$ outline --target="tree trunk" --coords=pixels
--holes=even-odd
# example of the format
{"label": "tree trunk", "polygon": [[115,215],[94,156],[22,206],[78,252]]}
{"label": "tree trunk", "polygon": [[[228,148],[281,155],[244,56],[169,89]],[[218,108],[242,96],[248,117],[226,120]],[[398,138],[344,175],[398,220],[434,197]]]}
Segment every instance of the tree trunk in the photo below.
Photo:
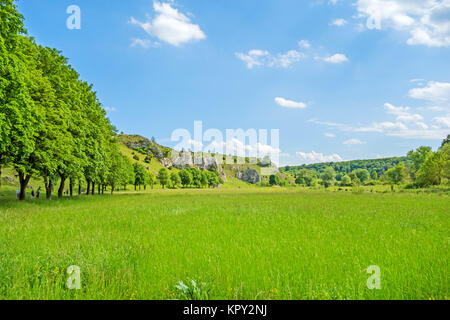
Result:
{"label": "tree trunk", "polygon": [[78,186],[78,195],[81,195],[82,191],[82,186],[80,180],[77,182],[79,183]]}
{"label": "tree trunk", "polygon": [[95,182],[92,182],[92,195],[95,195]]}
{"label": "tree trunk", "polygon": [[135,183],[135,191],[137,191],[137,185]]}
{"label": "tree trunk", "polygon": [[24,175],[24,173],[20,172],[19,173],[20,191],[19,200],[23,201],[26,197],[26,189],[28,185],[28,183],[31,177],[31,175]]}
{"label": "tree trunk", "polygon": [[45,187],[46,191],[46,199],[49,200],[51,199],[51,196],[53,187],[51,179],[50,179],[46,177],[44,180]]}
{"label": "tree trunk", "polygon": [[[0,164],[0,189],[2,185],[2,168]],[[0,159],[1,161],[1,157]]]}
{"label": "tree trunk", "polygon": [[90,193],[90,188],[91,184],[90,180],[87,180],[87,190],[86,195],[89,195]]}
{"label": "tree trunk", "polygon": [[114,185],[112,185],[111,188],[111,195],[113,195],[114,191]]}
{"label": "tree trunk", "polygon": [[60,185],[58,191],[58,198],[62,198],[63,196],[63,195],[65,184],[66,177],[64,175],[60,175],[61,181],[60,180]]}
{"label": "tree trunk", "polygon": [[100,196],[101,192],[101,186],[99,182],[98,187],[98,193]]}
{"label": "tree trunk", "polygon": [[69,186],[70,192],[70,197],[73,197],[73,187],[74,183],[73,178],[70,178]]}

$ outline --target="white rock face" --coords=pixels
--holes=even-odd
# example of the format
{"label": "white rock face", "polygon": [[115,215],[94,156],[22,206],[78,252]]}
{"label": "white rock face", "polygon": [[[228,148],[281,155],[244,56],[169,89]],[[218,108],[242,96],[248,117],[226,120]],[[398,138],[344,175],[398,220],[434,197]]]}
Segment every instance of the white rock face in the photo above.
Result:
{"label": "white rock face", "polygon": [[218,159],[209,155],[199,154],[195,154],[189,151],[179,152],[174,150],[172,153],[172,163],[175,168],[182,170],[191,167],[195,167],[201,170],[212,170],[217,171],[224,181],[226,181],[226,175],[223,170],[221,165],[219,163]]}
{"label": "white rock face", "polygon": [[193,159],[191,152],[182,152],[172,151],[172,162],[174,167],[180,170],[187,169],[185,168],[193,167],[194,164]]}
{"label": "white rock face", "polygon": [[261,177],[256,169],[250,168],[244,172],[239,171],[235,177],[245,182],[252,183],[250,184],[255,184],[261,181]]}

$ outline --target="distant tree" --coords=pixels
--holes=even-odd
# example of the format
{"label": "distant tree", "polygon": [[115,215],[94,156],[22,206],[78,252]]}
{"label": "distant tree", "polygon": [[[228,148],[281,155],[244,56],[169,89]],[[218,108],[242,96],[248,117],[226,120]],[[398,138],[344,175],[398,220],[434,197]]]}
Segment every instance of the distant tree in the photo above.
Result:
{"label": "distant tree", "polygon": [[133,165],[134,173],[134,182],[135,190],[137,190],[138,185],[140,189],[141,185],[144,185],[145,181],[146,170],[142,165],[138,163],[134,163]]}
{"label": "distant tree", "polygon": [[412,151],[408,152],[408,156],[411,160],[411,166],[413,177],[415,177],[416,173],[419,171],[426,160],[428,155],[432,153],[432,148],[430,147],[421,146],[415,150],[410,150]]}
{"label": "distant tree", "polygon": [[281,181],[279,177],[280,176],[275,175],[271,175],[269,178],[269,183],[271,186],[280,185]]}
{"label": "distant tree", "polygon": [[169,177],[168,170],[166,168],[162,168],[161,170],[160,168],[158,175],[158,179],[160,183],[163,188],[164,189],[167,184],[168,186],[169,181]]}
{"label": "distant tree", "polygon": [[373,172],[372,170],[371,177],[373,180],[378,180],[378,175],[377,171],[374,170]]}
{"label": "distant tree", "polygon": [[361,182],[358,176],[357,176],[355,171],[353,171],[348,174],[348,176],[349,176],[351,180],[353,185],[360,185],[361,183]]}
{"label": "distant tree", "polygon": [[440,185],[444,179],[450,179],[449,175],[450,149],[450,144],[446,143],[448,144],[444,144],[443,148],[438,151],[434,153],[433,152],[428,155],[420,170],[417,173],[417,183],[422,186],[436,185]]}
{"label": "distant tree", "polygon": [[175,172],[172,172],[170,176],[171,184],[172,182],[172,187],[174,188],[178,187],[181,183],[181,180],[179,174]]}
{"label": "distant tree", "polygon": [[209,178],[208,180],[209,174],[211,172],[207,171],[202,171],[201,182],[201,186],[203,187],[207,187],[209,184]]}
{"label": "distant tree", "polygon": [[347,175],[346,175],[342,177],[341,186],[350,186],[352,185],[352,181],[350,177]]}
{"label": "distant tree", "polygon": [[154,173],[150,171],[148,173],[148,180],[149,184],[153,190],[154,187],[155,182],[156,184],[156,177]]}
{"label": "distant tree", "polygon": [[192,175],[188,170],[184,169],[185,170],[180,171],[179,175],[181,180],[181,183],[185,188],[191,185],[192,185],[193,181]]}
{"label": "distant tree", "polygon": [[354,173],[358,178],[360,182],[364,184],[364,183],[368,181],[370,177],[370,174],[368,170],[366,169],[356,169],[354,172]]}
{"label": "distant tree", "polygon": [[152,156],[153,155],[147,155],[144,160],[144,162],[149,164],[150,162],[151,164]]}
{"label": "distant tree", "polygon": [[391,187],[391,191],[394,191],[394,186],[402,183],[406,180],[407,174],[406,168],[404,163],[400,162],[395,168],[392,168],[385,172],[385,176],[386,180],[390,183]]}
{"label": "distant tree", "polygon": [[223,183],[216,172],[208,171],[208,183],[209,187],[215,187],[219,185],[221,183]]}
{"label": "distant tree", "polygon": [[315,185],[316,184],[317,176],[316,172],[313,170],[305,169],[301,169],[298,173],[296,177],[295,183],[299,185],[308,186],[310,187]]}
{"label": "distant tree", "polygon": [[335,181],[336,172],[335,171],[332,167],[327,167],[323,173],[322,173],[321,177],[323,185],[327,188],[333,185]]}
{"label": "distant tree", "polygon": [[190,173],[192,177],[192,185],[193,185],[198,188],[200,188],[202,185],[202,172],[198,169],[194,167],[190,167],[192,168],[187,168],[187,169]]}

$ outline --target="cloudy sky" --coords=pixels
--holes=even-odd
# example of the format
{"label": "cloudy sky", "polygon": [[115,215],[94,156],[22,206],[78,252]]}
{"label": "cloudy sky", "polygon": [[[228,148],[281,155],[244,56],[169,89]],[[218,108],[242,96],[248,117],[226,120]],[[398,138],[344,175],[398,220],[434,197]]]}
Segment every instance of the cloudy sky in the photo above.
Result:
{"label": "cloudy sky", "polygon": [[[183,128],[193,131],[194,120],[202,120],[204,128],[229,129],[280,129],[279,147],[282,165],[405,155],[410,149],[423,145],[437,147],[450,130],[450,0],[226,0],[188,0],[166,1],[138,0],[21,0],[18,5],[26,20],[26,28],[38,43],[60,49],[86,81],[92,82],[112,121],[120,131],[156,137],[162,144],[173,146],[170,137],[174,129]],[[68,30],[66,8],[75,4],[81,8],[81,30]]]}

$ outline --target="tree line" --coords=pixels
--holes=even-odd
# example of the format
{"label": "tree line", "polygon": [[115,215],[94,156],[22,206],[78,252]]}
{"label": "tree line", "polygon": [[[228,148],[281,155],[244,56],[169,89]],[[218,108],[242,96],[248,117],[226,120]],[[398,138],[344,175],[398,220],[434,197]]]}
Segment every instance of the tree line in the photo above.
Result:
{"label": "tree line", "polygon": [[23,23],[23,16],[18,12],[13,0],[0,0],[0,179],[2,166],[11,165],[18,174],[20,189],[19,199],[24,200],[27,186],[33,175],[43,178],[47,198],[51,197],[54,185],[59,179],[58,196],[63,196],[65,182],[69,181],[71,196],[76,183],[78,183],[78,193],[81,193],[82,185],[86,184],[87,194],[94,194],[96,185],[99,193],[104,190],[106,185],[114,186],[125,182],[130,173],[131,163],[120,153],[116,137],[116,131],[107,117],[91,84],[81,80],[79,74],[69,64],[67,59],[58,50],[38,45],[33,38],[27,36]]}
{"label": "tree line", "polygon": [[221,182],[217,172],[203,172],[195,168],[189,168],[178,173],[174,172],[170,173],[164,168],[159,171],[157,176],[148,169],[138,163],[134,164],[120,152],[117,131],[110,122],[92,86],[84,81],[59,50],[38,45],[32,37],[28,37],[23,22],[24,18],[17,10],[14,0],[0,0],[0,183],[1,181],[1,168],[8,165],[17,172],[20,185],[19,199],[24,201],[27,187],[32,177],[42,178],[45,186],[46,198],[51,198],[55,186],[58,190],[58,197],[62,197],[68,181],[70,196],[75,193],[75,186],[78,185],[78,194],[88,194],[103,193],[108,186],[112,193],[118,188],[133,184],[135,188],[148,185],[153,186],[158,180],[162,187],[171,186],[197,187],[216,186]]}
{"label": "tree line", "polygon": [[[450,134],[442,143],[441,147],[434,153],[432,148],[423,146],[409,152],[405,158],[399,158],[381,159],[380,163],[386,163],[386,160],[396,164],[382,171],[381,176],[375,167],[370,171],[365,168],[358,168],[351,171],[336,171],[335,167],[341,168],[343,163],[345,168],[351,167],[354,162],[338,163],[332,165],[328,164],[320,164],[305,166],[284,168],[285,172],[294,173],[296,179],[295,183],[299,185],[311,187],[321,184],[327,188],[333,185],[337,185],[345,187],[352,186],[383,184],[390,184],[393,191],[395,185],[407,183],[406,188],[422,188],[436,185],[440,185],[450,180]],[[277,184],[275,176],[270,178],[271,184]],[[373,164],[378,160],[367,160],[366,163]],[[356,161],[357,164],[365,161]],[[405,161],[397,161],[401,159],[405,159]],[[320,171],[315,169],[320,167]]]}
{"label": "tree line", "polygon": [[161,168],[156,176],[153,172],[147,170],[144,166],[138,163],[133,164],[134,174],[134,184],[135,190],[142,187],[146,190],[146,186],[150,186],[153,190],[154,185],[158,182],[163,189],[167,187],[176,188],[180,187],[187,188],[203,188],[210,187],[208,188],[216,187],[223,183],[223,180],[217,172],[213,171],[200,170],[194,167],[187,168],[178,172],[174,171],[170,172],[167,168]]}
{"label": "tree line", "polygon": [[301,169],[308,169],[316,171],[318,174],[322,174],[328,167],[332,167],[335,171],[339,178],[344,176],[356,170],[361,169],[365,169],[371,173],[376,171],[378,176],[382,176],[387,170],[396,166],[401,162],[405,162],[405,165],[409,165],[410,159],[406,157],[396,157],[380,159],[360,160],[356,160],[341,162],[335,162],[321,163],[297,166],[288,166],[280,169],[295,176]]}

